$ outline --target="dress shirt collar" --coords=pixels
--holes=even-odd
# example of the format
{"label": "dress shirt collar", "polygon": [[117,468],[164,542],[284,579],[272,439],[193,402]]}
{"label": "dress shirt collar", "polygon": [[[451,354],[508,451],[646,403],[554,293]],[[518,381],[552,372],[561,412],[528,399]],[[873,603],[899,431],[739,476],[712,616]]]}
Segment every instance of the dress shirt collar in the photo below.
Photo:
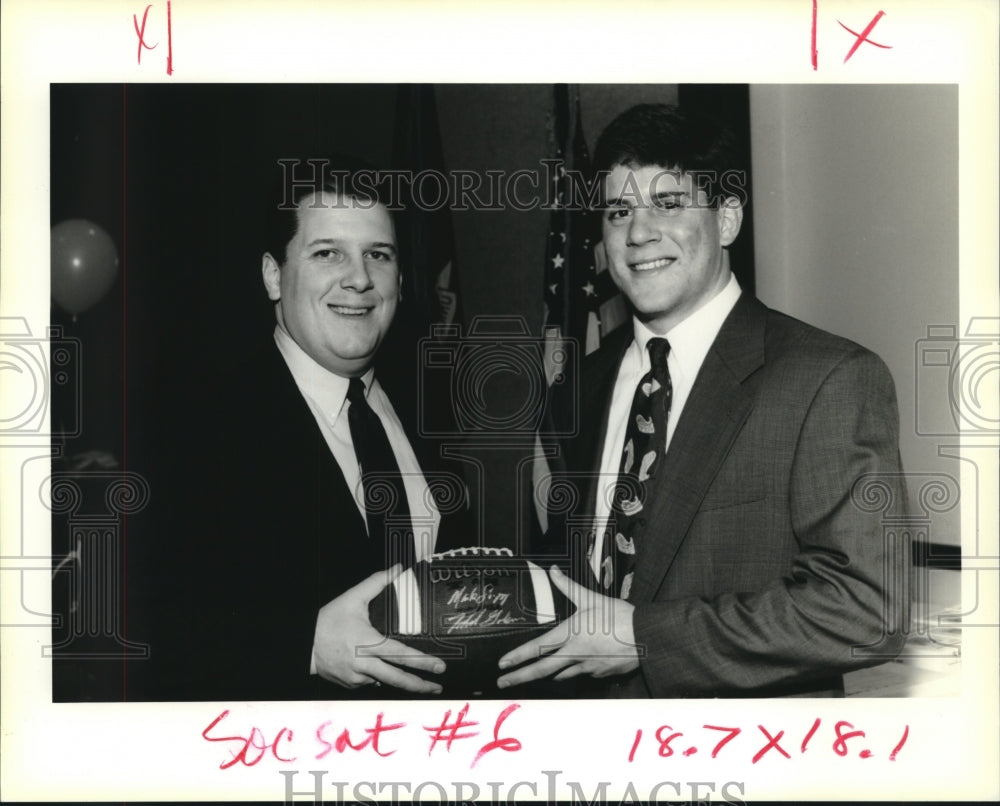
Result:
{"label": "dress shirt collar", "polygon": [[670,345],[670,357],[686,377],[694,379],[723,323],[740,297],[741,289],[735,277],[732,273],[726,286],[710,300],[665,334],[657,334],[633,316],[634,345],[642,364],[643,372],[649,369],[649,357],[646,346],[650,338],[661,336],[666,338]]}
{"label": "dress shirt collar", "polygon": [[[343,408],[348,389],[349,379],[331,372],[320,365],[306,353],[279,324],[274,331],[275,341],[300,391],[315,402],[329,417],[335,419]],[[365,396],[370,393],[375,370],[371,368],[362,376],[365,386]]]}

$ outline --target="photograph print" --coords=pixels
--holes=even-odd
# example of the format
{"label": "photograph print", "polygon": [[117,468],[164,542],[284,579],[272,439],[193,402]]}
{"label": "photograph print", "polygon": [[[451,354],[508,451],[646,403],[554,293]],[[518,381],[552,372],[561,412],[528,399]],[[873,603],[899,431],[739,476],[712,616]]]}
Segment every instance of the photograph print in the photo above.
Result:
{"label": "photograph print", "polygon": [[960,693],[958,460],[938,450],[978,425],[961,415],[954,368],[993,332],[988,320],[958,327],[958,91],[956,85],[526,84],[65,84],[50,85],[52,468],[42,483],[52,519],[53,702],[294,700],[855,697],[953,696]]}

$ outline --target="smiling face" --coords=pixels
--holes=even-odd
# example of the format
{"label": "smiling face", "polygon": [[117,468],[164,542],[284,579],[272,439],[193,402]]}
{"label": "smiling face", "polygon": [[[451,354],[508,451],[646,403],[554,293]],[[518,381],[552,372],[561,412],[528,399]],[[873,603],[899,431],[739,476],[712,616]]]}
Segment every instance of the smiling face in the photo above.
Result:
{"label": "smiling face", "polygon": [[269,252],[263,256],[262,274],[269,298],[276,302],[277,322],[310,357],[329,371],[345,377],[359,376],[368,370],[395,314],[400,294],[400,278],[394,229],[389,212],[382,204],[324,193],[308,195],[299,201],[296,232],[287,246],[285,263],[281,266]]}
{"label": "smiling face", "polygon": [[612,168],[606,180],[607,205],[602,216],[603,241],[612,278],[629,300],[637,317],[657,333],[664,334],[708,301],[724,288],[730,277],[728,255],[724,248],[736,238],[742,219],[742,210],[734,199],[725,199],[718,208],[709,207],[705,192],[693,189],[691,176],[656,166],[629,166],[618,164]]}

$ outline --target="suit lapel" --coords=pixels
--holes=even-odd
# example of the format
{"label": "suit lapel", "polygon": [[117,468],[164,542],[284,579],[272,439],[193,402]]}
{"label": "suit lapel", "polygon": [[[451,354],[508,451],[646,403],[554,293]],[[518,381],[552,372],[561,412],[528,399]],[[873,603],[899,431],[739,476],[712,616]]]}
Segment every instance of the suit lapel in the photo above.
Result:
{"label": "suit lapel", "polygon": [[[580,434],[576,466],[588,469],[587,490],[583,500],[589,513],[597,500],[602,453],[608,427],[612,394],[621,362],[633,339],[631,328],[626,327],[617,331],[609,338],[608,347],[594,354],[595,363],[588,367],[585,374],[586,388],[581,391],[580,421],[584,427]],[[597,428],[587,426],[596,422]]]}
{"label": "suit lapel", "polygon": [[[271,453],[282,457],[276,472],[288,473],[299,479],[305,489],[318,489],[324,492],[318,497],[326,511],[323,519],[334,533],[365,534],[364,520],[354,501],[354,496],[341,469],[329,448],[323,433],[278,349],[272,342],[268,370],[272,374],[267,386],[271,391],[268,399],[272,407],[273,422],[281,424],[272,432],[275,445]],[[294,513],[293,517],[306,517],[307,513]],[[349,518],[349,523],[344,522],[345,511]]]}
{"label": "suit lapel", "polygon": [[665,459],[664,474],[656,477],[656,491],[649,504],[647,527],[637,547],[636,575],[631,600],[636,603],[651,600],[672,562],[707,491],[753,407],[752,399],[742,385],[743,381],[763,363],[766,308],[754,298],[744,294],[725,321],[698,374],[675,431]]}

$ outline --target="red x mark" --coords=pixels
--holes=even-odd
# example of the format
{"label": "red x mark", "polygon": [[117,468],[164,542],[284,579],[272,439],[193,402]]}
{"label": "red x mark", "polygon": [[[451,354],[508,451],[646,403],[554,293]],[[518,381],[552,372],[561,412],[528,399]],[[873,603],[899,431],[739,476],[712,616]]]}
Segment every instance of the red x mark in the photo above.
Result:
{"label": "red x mark", "polygon": [[772,737],[761,725],[758,725],[759,730],[769,739],[768,744],[761,748],[752,759],[752,763],[756,764],[763,756],[767,752],[773,747],[779,751],[786,759],[790,758],[789,754],[782,749],[778,743],[784,734],[784,731],[779,731],[776,736]]}
{"label": "red x mark", "polygon": [[[144,39],[148,15],[150,10],[153,6],[149,3],[144,10],[141,26],[135,14],[133,14],[133,25],[138,39],[137,54],[137,63],[141,65],[141,56],[144,48],[151,50],[157,47],[158,43],[150,45]],[[172,75],[172,35],[171,2],[170,0],[166,3],[167,9],[167,19],[168,49],[166,61],[166,71],[168,75]]]}
{"label": "red x mark", "polygon": [[868,36],[880,19],[884,16],[885,12],[880,10],[872,19],[864,30],[859,34],[846,26],[838,20],[838,24],[847,31],[856,37],[856,41],[850,49],[844,59],[844,64],[851,58],[863,42],[866,42],[877,47],[890,50],[892,46],[881,44],[868,39]]}
{"label": "red x mark", "polygon": [[157,47],[158,43],[150,45],[145,42],[144,37],[148,14],[152,6],[148,4],[144,11],[141,27],[138,22],[136,15],[133,13],[133,22],[136,34],[138,38],[137,61],[141,65],[141,54],[144,47],[151,50]]}

